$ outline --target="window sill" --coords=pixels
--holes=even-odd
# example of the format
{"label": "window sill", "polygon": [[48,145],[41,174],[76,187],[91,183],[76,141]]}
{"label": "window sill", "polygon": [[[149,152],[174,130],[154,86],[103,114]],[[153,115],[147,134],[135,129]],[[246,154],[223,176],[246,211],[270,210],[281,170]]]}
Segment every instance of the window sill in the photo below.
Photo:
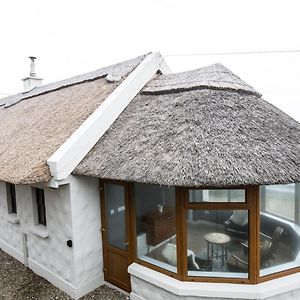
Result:
{"label": "window sill", "polygon": [[254,285],[243,284],[200,282],[189,282],[181,281],[135,263],[134,263],[129,266],[128,270],[131,276],[131,280],[133,283],[133,289],[131,294],[134,296],[140,294],[142,289],[142,297],[133,299],[150,299],[146,296],[153,294],[153,289],[161,293],[161,288],[165,292],[177,297],[185,297],[190,298],[203,297],[217,299],[215,298],[228,299],[263,299],[276,296],[276,295],[288,293],[292,291],[299,290],[300,273],[297,273],[272,280]]}
{"label": "window sill", "polygon": [[18,224],[20,222],[19,218],[16,213],[11,213],[9,214],[8,214],[5,216],[6,220],[13,224]]}
{"label": "window sill", "polygon": [[31,227],[30,226],[29,231],[32,233],[42,238],[48,238],[49,234],[48,235],[47,227],[43,225],[35,225]]}

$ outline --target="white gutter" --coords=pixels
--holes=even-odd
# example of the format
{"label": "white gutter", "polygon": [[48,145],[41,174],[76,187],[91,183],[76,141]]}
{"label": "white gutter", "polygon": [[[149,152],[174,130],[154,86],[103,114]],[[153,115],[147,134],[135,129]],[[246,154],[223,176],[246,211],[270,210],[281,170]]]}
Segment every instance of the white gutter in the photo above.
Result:
{"label": "white gutter", "polygon": [[70,137],[47,161],[52,176],[55,181],[63,180],[67,178],[79,163],[113,123],[123,111],[131,101],[140,91],[144,86],[155,74],[158,70],[163,69],[162,72],[167,72],[169,70],[160,53],[150,53],[127,77],[105,100],[83,123]]}

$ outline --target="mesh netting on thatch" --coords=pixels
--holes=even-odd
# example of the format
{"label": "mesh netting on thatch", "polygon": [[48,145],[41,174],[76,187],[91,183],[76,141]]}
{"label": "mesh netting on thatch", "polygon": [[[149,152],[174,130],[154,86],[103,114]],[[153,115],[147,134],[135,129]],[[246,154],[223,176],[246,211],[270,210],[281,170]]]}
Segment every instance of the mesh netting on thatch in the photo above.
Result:
{"label": "mesh netting on thatch", "polygon": [[74,174],[174,186],[221,186],[286,183],[300,181],[300,166],[297,146],[300,142],[300,124],[281,111],[259,97],[255,93],[218,89],[207,89],[203,88],[179,92],[139,94],[130,104],[74,171]]}
{"label": "mesh netting on thatch", "polygon": [[68,79],[36,88],[31,91],[4,98],[0,100],[0,117],[1,121],[0,142],[0,180],[21,184],[26,184],[49,181],[51,177],[46,161],[99,106],[131,71],[142,61],[143,56],[137,58]]}
{"label": "mesh netting on thatch", "polygon": [[3,98],[0,99],[0,106],[10,107],[25,99],[31,98],[39,95],[54,91],[59,89],[68,87],[76,84],[93,80],[105,77],[110,82],[116,82],[120,81],[136,67],[145,57],[145,55],[133,59],[116,64],[105,67],[94,71],[83,74],[70,78],[56,82],[51,83],[34,88],[26,92],[21,93]]}
{"label": "mesh netting on thatch", "polygon": [[25,183],[46,182],[51,178],[46,161],[66,140],[115,88],[117,84],[107,83],[106,79],[102,78],[94,81],[83,83],[42,95],[20,102],[16,105],[6,108],[0,108],[0,115],[2,126],[0,133],[1,148],[0,155],[0,180],[16,183]]}

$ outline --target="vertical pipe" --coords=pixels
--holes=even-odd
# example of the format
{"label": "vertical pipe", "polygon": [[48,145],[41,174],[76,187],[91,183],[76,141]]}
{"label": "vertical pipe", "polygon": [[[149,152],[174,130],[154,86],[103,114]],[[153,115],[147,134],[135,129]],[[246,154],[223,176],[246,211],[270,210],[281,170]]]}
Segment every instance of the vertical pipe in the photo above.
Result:
{"label": "vertical pipe", "polygon": [[22,232],[22,238],[23,246],[24,260],[24,264],[27,268],[28,266],[28,256],[27,241],[27,234],[24,232]]}

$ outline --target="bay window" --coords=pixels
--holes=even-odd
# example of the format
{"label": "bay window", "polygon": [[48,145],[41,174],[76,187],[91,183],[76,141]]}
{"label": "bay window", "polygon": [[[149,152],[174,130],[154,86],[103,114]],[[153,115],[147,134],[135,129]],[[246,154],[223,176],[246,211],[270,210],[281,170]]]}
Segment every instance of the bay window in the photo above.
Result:
{"label": "bay window", "polygon": [[170,187],[146,184],[132,183],[135,212],[136,262],[182,280],[189,281],[203,281],[245,283],[256,283],[268,280],[269,276],[276,273],[277,277],[285,275],[285,271],[292,269],[296,272],[300,269],[300,196],[299,184],[268,186],[252,186],[228,188],[196,188]]}

